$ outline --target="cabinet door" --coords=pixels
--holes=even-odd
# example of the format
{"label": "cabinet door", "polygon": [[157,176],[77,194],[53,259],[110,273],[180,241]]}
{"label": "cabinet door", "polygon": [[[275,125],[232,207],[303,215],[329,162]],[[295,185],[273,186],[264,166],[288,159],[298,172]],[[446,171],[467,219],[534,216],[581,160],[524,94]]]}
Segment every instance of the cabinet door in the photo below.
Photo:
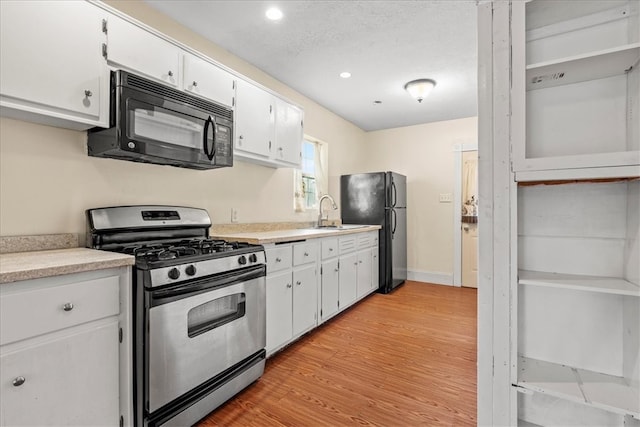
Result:
{"label": "cabinet door", "polygon": [[52,340],[42,339],[39,344],[4,354],[0,358],[0,395],[0,425],[65,425],[72,426],[109,425],[114,426],[119,424],[119,359],[118,322],[114,318],[112,322],[92,329],[84,328],[79,332]]}
{"label": "cabinet door", "polygon": [[356,252],[351,254],[340,257],[339,282],[339,304],[340,308],[346,307],[356,300],[357,290],[357,269],[358,261]]}
{"label": "cabinet door", "polygon": [[292,276],[290,270],[288,272],[266,278],[266,347],[268,353],[287,342],[292,338]]}
{"label": "cabinet door", "polygon": [[108,71],[101,53],[103,37],[102,22],[105,13],[97,7],[86,2],[72,1],[16,2],[1,1],[0,6],[0,89],[3,107],[95,125],[106,125],[108,107],[101,108],[101,87],[108,91]]}
{"label": "cabinet door", "polygon": [[330,317],[338,311],[339,287],[339,276],[338,259],[333,259],[322,263],[321,286],[321,319],[324,320]]}
{"label": "cabinet door", "polygon": [[236,100],[236,107],[235,122],[236,128],[235,143],[235,150],[264,158],[270,157],[274,128],[273,96],[269,93],[248,82],[239,79],[237,83]]}
{"label": "cabinet door", "polygon": [[372,290],[375,290],[379,288],[379,265],[378,254],[379,250],[377,246],[371,248],[371,282]]}
{"label": "cabinet door", "polygon": [[226,106],[233,107],[235,94],[235,85],[234,76],[230,73],[215,65],[195,56],[188,54],[184,56],[184,89],[195,94]]}
{"label": "cabinet door", "polygon": [[141,28],[116,16],[110,16],[108,22],[108,39],[107,58],[110,65],[129,69],[172,86],[177,87],[180,81],[180,60],[183,52],[180,48]]}
{"label": "cabinet door", "polygon": [[357,297],[361,298],[370,292],[372,287],[372,280],[371,261],[372,261],[370,248],[366,250],[357,253]]}
{"label": "cabinet door", "polygon": [[276,97],[275,135],[276,147],[274,154],[276,160],[296,166],[300,164],[301,160],[301,149],[303,138],[303,113],[301,109]]}
{"label": "cabinet door", "polygon": [[294,336],[298,335],[310,329],[316,325],[317,321],[317,278],[315,265],[311,265],[303,269],[294,270],[293,275],[293,332]]}

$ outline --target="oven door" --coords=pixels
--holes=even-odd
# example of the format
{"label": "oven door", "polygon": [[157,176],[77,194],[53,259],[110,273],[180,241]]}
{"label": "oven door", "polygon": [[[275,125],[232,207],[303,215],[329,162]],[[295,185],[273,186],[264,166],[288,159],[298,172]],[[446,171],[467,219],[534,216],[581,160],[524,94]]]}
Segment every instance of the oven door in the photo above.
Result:
{"label": "oven door", "polygon": [[168,289],[150,292],[151,300],[148,312],[148,339],[146,347],[148,396],[148,412],[153,412],[230,367],[264,348],[266,343],[265,287],[264,266],[257,266],[249,269],[217,276]]}

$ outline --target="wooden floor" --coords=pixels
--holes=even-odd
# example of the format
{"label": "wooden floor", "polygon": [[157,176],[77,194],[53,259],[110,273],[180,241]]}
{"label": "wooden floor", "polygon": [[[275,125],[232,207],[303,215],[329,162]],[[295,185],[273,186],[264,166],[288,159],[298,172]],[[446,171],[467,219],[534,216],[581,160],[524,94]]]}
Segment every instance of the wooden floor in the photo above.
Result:
{"label": "wooden floor", "polygon": [[453,426],[476,425],[476,333],[477,289],[442,286],[409,281],[389,295],[374,294],[321,326],[268,360],[264,376],[202,421],[198,426],[368,426]]}

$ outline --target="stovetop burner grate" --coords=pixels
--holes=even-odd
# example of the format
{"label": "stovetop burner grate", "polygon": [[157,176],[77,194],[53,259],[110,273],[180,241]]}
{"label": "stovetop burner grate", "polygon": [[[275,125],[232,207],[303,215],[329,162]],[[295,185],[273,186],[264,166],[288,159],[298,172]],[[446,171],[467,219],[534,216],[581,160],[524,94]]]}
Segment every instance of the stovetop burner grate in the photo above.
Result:
{"label": "stovetop burner grate", "polygon": [[198,256],[210,254],[230,253],[242,249],[253,247],[249,243],[229,242],[217,239],[201,238],[190,239],[163,243],[145,244],[133,244],[122,248],[121,252],[132,255],[139,259],[151,262],[177,259],[182,258],[188,259],[191,256]]}

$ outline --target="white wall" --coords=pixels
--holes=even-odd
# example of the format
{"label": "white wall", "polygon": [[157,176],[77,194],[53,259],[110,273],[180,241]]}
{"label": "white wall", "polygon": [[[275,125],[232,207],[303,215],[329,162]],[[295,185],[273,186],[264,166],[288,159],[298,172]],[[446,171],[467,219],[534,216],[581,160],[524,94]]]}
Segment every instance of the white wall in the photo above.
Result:
{"label": "white wall", "polygon": [[408,265],[409,278],[440,283],[451,284],[453,271],[453,203],[439,203],[439,194],[454,192],[454,144],[477,144],[477,117],[467,118],[372,132],[367,133],[367,158],[366,169],[358,172],[381,170],[390,170],[407,176]]}

